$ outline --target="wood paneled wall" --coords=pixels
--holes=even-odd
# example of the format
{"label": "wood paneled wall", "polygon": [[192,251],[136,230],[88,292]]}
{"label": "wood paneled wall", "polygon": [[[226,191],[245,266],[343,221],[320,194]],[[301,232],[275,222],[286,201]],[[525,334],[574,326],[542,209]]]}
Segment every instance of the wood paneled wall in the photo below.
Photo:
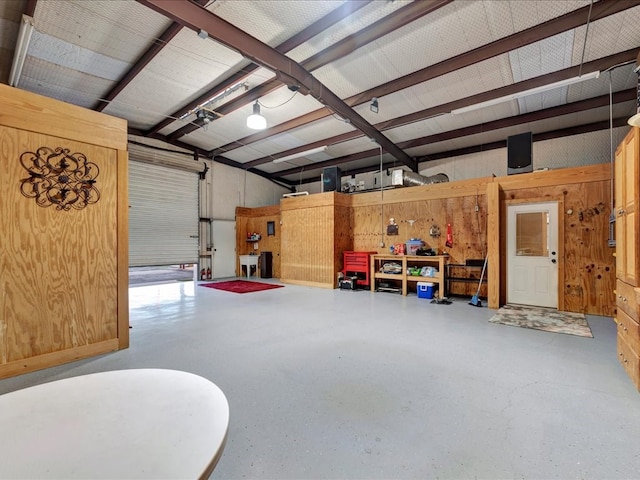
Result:
{"label": "wood paneled wall", "polygon": [[[529,174],[529,178],[508,178],[500,182],[503,193],[502,207],[505,213],[507,204],[543,201],[559,201],[559,228],[560,250],[559,306],[561,310],[613,317],[615,310],[615,265],[614,248],[608,248],[610,204],[610,168],[607,164],[593,166]],[[504,257],[501,257],[500,299],[506,299],[506,268]],[[506,228],[501,230],[501,251],[506,251]]]}
{"label": "wood paneled wall", "polygon": [[337,279],[337,274],[342,264],[342,251],[352,249],[351,234],[351,215],[349,209],[350,197],[333,191],[304,197],[290,198],[281,200],[282,231],[281,254],[281,279],[286,282],[334,289]]}
{"label": "wood paneled wall", "polygon": [[[0,177],[0,328],[0,378],[11,376],[126,347],[129,342],[128,314],[127,145],[125,121],[9,87],[0,84],[0,163],[3,173]],[[55,206],[43,207],[20,193],[21,180],[30,176],[19,161],[23,152],[34,152],[41,147],[68,149],[71,154],[82,153],[100,169],[95,184],[100,193],[99,201],[82,209],[58,210]]]}
{"label": "wood paneled wall", "polygon": [[[389,246],[395,243],[404,243],[411,238],[420,238],[430,247],[450,254],[450,264],[464,264],[467,259],[482,259],[488,254],[487,284],[482,287],[480,295],[489,299],[488,305],[494,309],[506,302],[506,205],[515,202],[559,201],[562,215],[560,238],[564,239],[559,249],[563,257],[560,272],[559,309],[611,317],[615,307],[613,293],[615,277],[613,250],[607,246],[610,206],[610,165],[603,164],[592,166],[532,173],[497,178],[491,177],[432,185],[402,188],[351,195],[336,193],[319,194],[282,200],[281,280],[320,286],[335,286],[335,275],[342,267],[342,250],[389,252]],[[471,282],[451,282],[451,293],[468,296],[476,294],[481,268],[462,269],[451,273],[472,278]],[[393,217],[400,228],[397,236],[387,236],[386,226]],[[453,231],[453,247],[445,247],[448,224]],[[430,236],[431,226],[439,227],[440,236]]]}
{"label": "wood paneled wall", "polygon": [[[281,236],[280,213],[280,205],[255,208],[236,207],[236,233],[237,255],[241,255],[265,252],[272,252],[273,257],[272,276],[279,279],[281,275],[280,264]],[[254,242],[247,242],[247,234],[256,232],[261,235],[261,240],[257,242],[258,250],[254,249]],[[275,235],[269,236],[267,233],[267,222],[274,221],[275,229]],[[236,258],[236,275],[241,276],[240,267],[238,258]]]}

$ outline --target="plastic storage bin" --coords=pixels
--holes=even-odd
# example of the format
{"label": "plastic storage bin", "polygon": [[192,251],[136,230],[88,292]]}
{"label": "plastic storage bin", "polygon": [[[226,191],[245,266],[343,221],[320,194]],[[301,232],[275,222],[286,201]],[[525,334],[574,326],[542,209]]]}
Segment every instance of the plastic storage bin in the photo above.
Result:
{"label": "plastic storage bin", "polygon": [[430,299],[434,299],[434,283],[428,282],[417,282],[417,290],[418,298]]}
{"label": "plastic storage bin", "polygon": [[416,255],[417,250],[424,245],[424,241],[417,239],[413,239],[406,242],[406,254],[409,255]]}

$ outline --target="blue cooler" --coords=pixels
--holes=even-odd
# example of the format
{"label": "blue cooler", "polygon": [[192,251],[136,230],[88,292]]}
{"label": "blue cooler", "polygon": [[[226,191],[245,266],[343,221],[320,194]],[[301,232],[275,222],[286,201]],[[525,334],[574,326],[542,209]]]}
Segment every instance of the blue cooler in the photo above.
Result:
{"label": "blue cooler", "polygon": [[417,282],[417,292],[418,298],[433,299],[434,297],[434,283],[428,282]]}

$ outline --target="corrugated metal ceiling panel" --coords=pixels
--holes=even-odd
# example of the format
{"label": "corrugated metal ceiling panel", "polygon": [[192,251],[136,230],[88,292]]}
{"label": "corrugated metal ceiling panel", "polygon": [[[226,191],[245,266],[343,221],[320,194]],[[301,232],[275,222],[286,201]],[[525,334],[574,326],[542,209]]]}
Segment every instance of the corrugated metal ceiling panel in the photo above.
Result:
{"label": "corrugated metal ceiling panel", "polygon": [[394,1],[374,1],[342,21],[337,23],[323,31],[322,35],[318,35],[287,53],[287,55],[299,62],[312,56],[351,35],[357,34],[357,32],[382,19],[397,10],[412,2],[410,0],[398,0]]}
{"label": "corrugated metal ceiling panel", "polygon": [[329,0],[320,1],[312,0],[298,0],[294,2],[286,2],[243,0],[219,0],[211,3],[207,8],[218,16],[235,25],[240,27],[246,32],[271,46],[276,46],[338,7],[343,1]]}
{"label": "corrugated metal ceiling panel", "polygon": [[[532,122],[503,129],[495,130],[444,141],[407,149],[407,153],[413,156],[421,156],[446,151],[505,140],[508,136],[531,131],[535,133],[539,133],[567,128],[577,125],[583,125],[599,121],[605,121],[609,119],[609,110],[608,106],[589,111],[560,116],[550,119]],[[621,104],[614,105],[614,118],[628,116],[634,109],[635,102],[625,102]]]}
{"label": "corrugated metal ceiling panel", "polygon": [[87,108],[92,108],[105,91],[112,87],[113,82],[84,73],[59,66],[36,58],[30,57],[25,64],[19,83],[20,88],[53,98]]}
{"label": "corrugated metal ceiling panel", "polygon": [[125,62],[59,39],[50,35],[35,31],[32,36],[28,51],[30,55],[41,60],[64,67],[71,70],[76,70],[93,76],[110,80],[114,82],[123,76],[130,67],[129,63]]}
{"label": "corrugated metal ceiling panel", "polygon": [[133,63],[148,46],[153,38],[157,38],[172,23],[167,18],[138,3],[125,0],[95,0],[89,1],[75,0],[48,0],[37,2],[34,18],[36,29],[69,43],[81,45],[86,49],[114,58]]}
{"label": "corrugated metal ceiling panel", "polygon": [[[37,2],[35,33],[20,87],[91,108],[103,97],[172,21],[134,1],[112,0],[50,0]],[[554,1],[487,0],[454,2],[359,49],[344,58],[315,71],[314,75],[341,97],[347,97],[486,44],[590,4],[590,0]],[[132,127],[148,129],[248,63],[236,53],[209,40],[199,39],[192,30],[185,29],[171,41],[104,111],[128,119]],[[370,112],[368,101],[355,110],[373,124],[580,63],[586,27],[582,27],[380,98],[378,115]],[[277,45],[342,5],[343,1],[288,1],[218,0],[208,5],[210,10],[270,45]],[[397,142],[520,114],[569,101],[608,94],[608,75],[598,80],[457,116],[444,115],[383,132]],[[590,24],[584,61],[640,46],[640,6]],[[224,154],[240,163],[350,131],[354,128],[332,116]],[[334,25],[289,53],[295,60],[303,60],[410,3],[406,0],[392,2],[374,1],[350,17]],[[208,151],[255,133],[244,125],[251,108],[251,103],[179,139]],[[259,99],[269,126],[277,125],[319,108],[320,103],[282,87]],[[326,154],[328,159],[372,149],[369,140],[362,137],[338,145]],[[634,88],[636,79],[631,66],[613,72],[613,90]],[[247,79],[252,87],[274,76],[270,71],[259,69]],[[167,135],[194,119],[192,115],[161,130]],[[573,115],[575,121],[600,118],[597,112]],[[1,23],[2,42],[17,25]],[[562,128],[563,118],[544,121],[546,128]],[[451,145],[467,145],[467,137],[451,140]],[[210,109],[214,110],[243,91],[238,91]],[[529,124],[508,130],[511,134],[531,128]],[[277,172],[282,166],[267,165],[263,170]],[[7,10],[5,1],[0,7],[0,13]],[[356,163],[375,163],[371,158]]]}
{"label": "corrugated metal ceiling panel", "polygon": [[[617,51],[622,51],[638,47],[638,26],[640,22],[640,5],[589,24],[587,43],[584,52],[584,61],[589,61]],[[584,36],[587,31],[586,25],[575,29],[575,46],[572,60],[574,65],[579,65],[582,57],[584,41]]]}
{"label": "corrugated metal ceiling panel", "polygon": [[[243,57],[214,41],[201,39],[191,30],[183,29],[148,65],[141,73],[134,78],[118,97],[118,101],[106,108],[104,112],[121,117],[126,112],[142,112],[131,119],[131,124],[139,128],[148,128],[157,123],[184,105],[186,98],[193,98],[207,87],[228,76],[227,69],[233,69],[243,61]],[[150,83],[154,84],[154,90],[147,88]]]}

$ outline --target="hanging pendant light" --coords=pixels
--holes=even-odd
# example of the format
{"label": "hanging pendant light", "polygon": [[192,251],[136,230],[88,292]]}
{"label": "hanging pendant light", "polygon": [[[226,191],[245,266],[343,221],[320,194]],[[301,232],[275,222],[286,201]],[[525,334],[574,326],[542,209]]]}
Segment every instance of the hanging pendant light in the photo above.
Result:
{"label": "hanging pendant light", "polygon": [[634,70],[635,73],[638,74],[637,92],[636,103],[636,112],[638,112],[628,119],[628,125],[636,127],[640,127],[640,66],[636,66]]}
{"label": "hanging pendant light", "polygon": [[266,120],[260,113],[260,106],[257,99],[253,106],[253,113],[247,117],[247,127],[252,129],[257,130],[265,129],[267,125]]}

